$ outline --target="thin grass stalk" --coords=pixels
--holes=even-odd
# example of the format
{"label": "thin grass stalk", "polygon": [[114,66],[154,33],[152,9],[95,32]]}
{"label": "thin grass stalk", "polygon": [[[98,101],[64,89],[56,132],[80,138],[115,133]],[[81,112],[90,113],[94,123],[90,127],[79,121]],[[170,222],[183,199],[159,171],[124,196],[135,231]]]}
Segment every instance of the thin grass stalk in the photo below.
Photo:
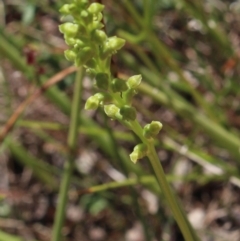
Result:
{"label": "thin grass stalk", "polygon": [[143,1],[144,15],[144,22],[146,27],[150,27],[151,29],[152,25],[153,15],[154,15],[153,13],[156,6],[156,1],[154,0],[145,0]]}
{"label": "thin grass stalk", "polygon": [[182,70],[180,68],[177,63],[172,57],[166,46],[159,41],[159,40],[151,29],[146,29],[145,24],[143,20],[132,4],[127,0],[125,0],[124,3],[127,9],[133,17],[139,26],[143,28],[143,30],[147,32],[145,36],[146,40],[150,43],[152,44],[152,48],[154,49],[153,53],[157,60],[157,61],[161,63],[164,60],[171,69],[176,72],[179,77],[180,80],[186,85],[187,89],[188,90],[199,105],[208,115],[211,119],[214,119],[214,117],[208,103],[206,103],[206,102],[202,97],[194,88],[189,82],[184,75]]}
{"label": "thin grass stalk", "polygon": [[239,138],[234,135],[219,125],[212,121],[202,114],[191,105],[181,98],[179,95],[175,94],[171,91],[171,99],[164,93],[156,89],[145,83],[142,83],[139,88],[139,91],[151,97],[151,98],[159,103],[162,103],[169,107],[174,109],[176,113],[186,118],[186,117],[194,123],[196,124],[196,127],[202,128],[209,136],[222,146],[229,151],[230,155],[235,156],[239,161],[240,154],[239,150],[240,142]]}
{"label": "thin grass stalk", "polygon": [[[116,189],[129,186],[133,186],[139,184],[148,184],[157,182],[155,175],[147,175],[137,178],[130,178],[123,181],[115,181],[106,183],[99,185],[93,186],[89,188],[79,191],[80,195],[82,193],[94,193],[106,191],[113,189]],[[183,176],[167,175],[167,181],[172,183],[176,181],[195,181],[201,183],[206,183],[214,180],[218,180],[225,181],[227,177],[223,175],[217,175],[213,174],[199,177],[194,174],[195,173],[191,173]]]}
{"label": "thin grass stalk", "polygon": [[196,234],[189,222],[178,200],[178,198],[173,192],[166,178],[165,174],[158,157],[154,146],[153,145],[149,145],[150,151],[149,149],[149,154],[147,155],[152,166],[155,174],[156,178],[169,206],[172,211],[174,217],[186,241],[198,241],[199,239]]}
{"label": "thin grass stalk", "polygon": [[[199,20],[203,25],[208,34],[211,38],[211,40],[214,40],[214,44],[216,44],[217,43],[219,48],[221,49],[221,53],[224,57],[228,57],[232,55],[233,54],[233,50],[229,41],[227,37],[228,36],[226,32],[221,28],[220,29],[220,24],[219,24],[213,20],[215,19],[213,17],[212,20],[210,15],[208,19],[207,13],[204,9],[204,6],[205,2],[201,1],[192,1],[180,0],[181,4],[183,5],[182,9],[186,12],[187,12],[195,18]],[[212,21],[212,26],[211,24]]]}
{"label": "thin grass stalk", "polygon": [[[162,89],[164,83],[162,79],[163,79],[161,72],[157,69],[156,68],[152,59],[150,59],[146,53],[142,50],[142,48],[137,46],[133,44],[132,47],[132,48],[139,57],[149,69],[151,72],[155,74],[155,76],[158,76],[159,81],[154,81],[150,78],[155,87],[161,86]],[[221,123],[221,119],[224,119],[222,112],[218,111],[216,113],[216,108],[212,111],[211,116],[211,119],[215,122],[219,124]],[[171,83],[171,86],[174,85],[174,87],[178,88],[179,90],[188,91],[187,88],[186,84],[182,83],[178,85],[177,83]],[[221,118],[218,117],[221,116]],[[161,79],[161,84],[160,82]],[[147,74],[146,76],[148,76]],[[212,106],[211,109],[212,110]],[[209,106],[209,103],[208,104]]]}
{"label": "thin grass stalk", "polygon": [[[193,146],[189,147],[189,142],[182,140],[181,136],[178,135],[179,139],[178,137],[176,141],[175,137],[177,133],[166,125],[163,125],[165,129],[172,138],[164,136],[163,139],[161,137],[161,144],[165,149],[172,150],[179,153],[181,155],[185,156],[189,158],[200,165],[204,167],[209,165],[216,170],[221,170],[214,174],[218,173],[220,179],[224,175],[229,176],[231,184],[233,178],[239,178],[239,174],[235,167],[218,159],[211,156],[199,149],[193,148]],[[36,131],[40,131],[40,129],[59,130],[66,130],[66,126],[57,123],[49,122],[43,122],[33,121],[21,120],[17,122],[17,126],[22,126],[27,127],[31,129],[35,132]],[[79,133],[85,134],[90,136],[97,133],[102,136],[107,136],[106,130],[102,129],[98,127],[87,128],[83,126],[77,129]],[[130,133],[125,133],[120,131],[116,131],[112,133],[113,137],[118,140],[123,140],[134,144],[134,136]],[[188,149],[184,153],[180,150],[183,145]],[[143,107],[140,111],[147,116],[148,114]],[[64,149],[59,150],[65,155]],[[160,142],[156,142],[156,145],[159,146]],[[47,139],[57,145],[59,144]],[[119,152],[121,160],[123,158]],[[219,175],[222,171],[224,174]],[[152,119],[154,117],[149,117]],[[57,174],[61,172],[56,172]]]}
{"label": "thin grass stalk", "polygon": [[[230,155],[236,157],[238,163],[240,156],[239,148],[240,144],[240,140],[237,136],[223,128],[221,125],[208,118],[207,116],[203,114],[191,104],[189,103],[173,90],[169,88],[164,88],[163,91],[154,87],[149,84],[142,82],[138,89],[142,93],[147,95],[153,99],[157,103],[163,104],[169,108],[174,110],[178,114],[184,118],[186,118],[196,125],[196,127],[202,130],[212,139],[221,146],[228,150]],[[132,69],[136,69],[143,74],[144,78],[149,81],[152,85],[156,86],[156,84],[159,80],[159,76],[155,74],[149,70],[143,67],[137,67],[135,63],[128,61],[128,65],[130,65]],[[127,61],[126,57],[124,61]]]}
{"label": "thin grass stalk", "polygon": [[13,141],[10,137],[6,138],[3,144],[7,146],[10,151],[17,159],[23,166],[27,167],[32,170],[33,174],[39,179],[48,185],[48,187],[49,187],[54,190],[57,189],[57,184],[55,179],[54,178],[53,174],[56,174],[56,168],[51,166],[50,164],[45,163],[28,153],[26,149],[16,141]]}
{"label": "thin grass stalk", "polygon": [[53,230],[52,241],[58,241],[62,240],[61,232],[65,218],[66,207],[69,187],[73,169],[77,145],[78,126],[80,111],[80,107],[82,87],[82,80],[84,72],[82,68],[79,68],[76,77],[74,90],[74,94],[72,103],[70,124],[67,142],[69,150],[69,158],[65,164],[64,168],[64,172],[60,187],[60,191],[58,201]]}
{"label": "thin grass stalk", "polygon": [[3,35],[0,31],[0,54],[5,57],[9,59],[14,66],[23,72],[30,78],[34,77],[33,73],[33,69],[27,65],[23,58],[23,56],[21,56],[17,48],[10,43],[9,42]]}

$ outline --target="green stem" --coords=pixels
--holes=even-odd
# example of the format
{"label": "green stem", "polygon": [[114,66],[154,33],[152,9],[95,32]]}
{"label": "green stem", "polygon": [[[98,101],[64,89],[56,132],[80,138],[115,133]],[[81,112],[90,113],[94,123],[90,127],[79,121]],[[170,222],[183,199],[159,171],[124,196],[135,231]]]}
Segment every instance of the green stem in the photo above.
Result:
{"label": "green stem", "polygon": [[173,192],[166,178],[166,176],[160,162],[154,146],[153,142],[145,138],[142,134],[143,133],[141,125],[136,120],[129,123],[129,128],[141,139],[143,143],[147,144],[148,148],[148,157],[154,171],[157,180],[164,196],[165,196],[166,200],[168,203],[175,219],[178,224],[181,231],[186,241],[197,241],[199,240],[195,232],[191,226],[179,202],[177,197]]}
{"label": "green stem", "polygon": [[57,207],[57,210],[55,216],[55,220],[53,230],[52,241],[61,241],[61,230],[64,222],[65,216],[65,212],[67,200],[67,195],[69,187],[73,169],[74,165],[75,153],[77,145],[77,139],[79,115],[80,111],[79,112],[80,107],[81,95],[82,84],[83,70],[84,69],[80,68],[77,73],[74,91],[71,113],[70,127],[68,135],[68,141],[67,139],[68,147],[70,152],[68,161],[65,164],[64,168],[64,172],[60,187],[59,200]]}
{"label": "green stem", "polygon": [[188,221],[180,205],[176,196],[173,192],[166,178],[165,174],[154,147],[151,143],[147,146],[149,147],[149,152],[148,157],[151,164],[155,173],[156,178],[163,193],[172,211],[174,217],[179,226],[180,229],[186,241],[195,241],[199,240],[191,226]]}
{"label": "green stem", "polygon": [[[134,209],[138,217],[141,222],[144,231],[145,239],[147,240],[151,240],[151,230],[149,226],[147,224],[146,219],[141,209],[139,204],[138,197],[136,190],[132,187],[130,187],[130,188]],[[129,173],[129,169],[128,167],[121,156],[119,152],[119,149],[117,145],[116,140],[112,131],[109,127],[108,123],[107,122],[107,117],[104,112],[105,118],[105,127],[109,136],[111,140],[112,146],[113,151],[114,149],[114,155],[117,162],[118,159],[120,166],[120,167],[126,177]],[[116,101],[120,106],[124,104],[124,101],[120,97],[118,93],[112,93],[111,91],[111,94]],[[128,122],[124,122],[125,125]],[[110,72],[109,70],[109,75],[111,75]],[[110,69],[110,66],[107,68]]]}
{"label": "green stem", "polygon": [[[139,184],[149,184],[157,182],[157,181],[154,175],[146,175],[136,178],[132,178],[126,179],[123,181],[115,181],[93,186],[83,191],[85,191],[91,193],[95,193],[99,192],[106,191],[113,189],[116,189],[124,187],[133,186]],[[194,173],[191,173],[183,176],[167,175],[166,177],[168,182],[183,181],[195,181],[199,183],[205,183],[209,182],[213,180],[220,180],[222,181],[227,180],[228,176],[224,175],[218,175],[212,174],[200,177],[198,176]],[[160,193],[155,193],[158,194]]]}

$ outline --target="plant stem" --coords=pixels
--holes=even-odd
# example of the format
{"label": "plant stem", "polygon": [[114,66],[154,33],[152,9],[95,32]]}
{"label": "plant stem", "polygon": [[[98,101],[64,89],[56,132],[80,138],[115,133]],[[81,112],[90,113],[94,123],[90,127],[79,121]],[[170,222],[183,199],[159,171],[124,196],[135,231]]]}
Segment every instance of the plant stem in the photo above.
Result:
{"label": "plant stem", "polygon": [[172,211],[174,217],[179,226],[180,229],[186,241],[195,241],[199,240],[197,236],[188,221],[180,205],[176,196],[171,189],[171,188],[167,180],[163,169],[158,157],[154,146],[150,143],[148,146],[149,148],[149,152],[148,157],[151,164],[155,173],[156,178],[163,193]]}
{"label": "plant stem", "polygon": [[[186,241],[197,241],[199,240],[195,232],[191,226],[179,202],[177,197],[173,192],[166,178],[164,171],[160,162],[154,146],[154,142],[145,138],[142,133],[143,133],[142,127],[141,126],[137,120],[128,123],[129,128],[143,141],[141,142],[145,143],[148,147],[148,152],[147,157],[148,157],[154,171],[155,175],[160,187],[162,192],[168,203],[175,219]],[[123,121],[127,124],[127,121]]]}
{"label": "plant stem", "polygon": [[81,97],[82,81],[83,73],[83,69],[79,67],[76,77],[73,100],[72,104],[71,113],[70,128],[68,134],[68,140],[67,140],[69,151],[69,158],[65,164],[64,168],[64,172],[60,187],[59,200],[57,206],[57,210],[55,216],[55,220],[53,230],[52,241],[61,241],[61,232],[63,224],[65,218],[65,214],[67,199],[67,195],[73,170],[75,157],[75,153],[77,145],[77,139],[79,115],[80,111],[79,112]]}
{"label": "plant stem", "polygon": [[[101,113],[104,114],[105,121],[105,128],[111,140],[112,146],[113,151],[114,149],[115,160],[114,164],[118,162],[121,170],[127,178],[128,175],[129,177],[129,169],[128,167],[121,156],[119,152],[120,150],[118,147],[116,140],[116,139],[113,132],[110,128],[107,120],[109,119],[105,114],[106,113]],[[133,207],[134,205],[134,210],[136,213],[142,225],[144,231],[145,239],[146,240],[151,240],[151,230],[149,225],[147,225],[146,218],[143,213],[139,204],[138,197],[138,195],[135,189],[131,186],[130,185],[130,190],[132,199]]]}

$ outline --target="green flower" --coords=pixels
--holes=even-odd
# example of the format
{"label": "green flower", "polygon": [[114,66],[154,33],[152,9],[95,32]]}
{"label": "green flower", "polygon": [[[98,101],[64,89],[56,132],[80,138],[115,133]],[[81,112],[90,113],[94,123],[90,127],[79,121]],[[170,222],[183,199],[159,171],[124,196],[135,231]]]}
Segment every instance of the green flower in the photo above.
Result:
{"label": "green flower", "polygon": [[115,36],[108,38],[106,42],[104,44],[102,50],[102,58],[104,59],[108,57],[109,57],[114,54],[124,46],[125,42],[125,40],[117,37]]}
{"label": "green flower", "polygon": [[151,123],[146,125],[143,129],[143,134],[146,138],[150,139],[151,138],[155,138],[158,134],[160,130],[161,130],[163,125],[158,121],[152,121]]}
{"label": "green flower", "polygon": [[140,144],[139,144],[135,146],[133,151],[130,155],[130,158],[133,163],[134,163],[138,162],[136,161],[146,156],[148,152],[148,148],[146,144],[142,143]]}
{"label": "green flower", "polygon": [[97,29],[93,32],[93,37],[92,37],[94,41],[98,41],[97,42],[99,41],[101,43],[105,43],[103,42],[107,40],[107,36],[104,31]]}
{"label": "green flower", "polygon": [[135,76],[131,76],[127,81],[127,84],[129,88],[135,89],[136,88],[140,85],[142,78],[142,76],[140,75],[133,75]]}
{"label": "green flower", "polygon": [[104,5],[103,5],[99,3],[92,3],[88,8],[87,10],[89,10],[87,11],[93,14],[97,14],[101,12],[104,8]]}
{"label": "green flower", "polygon": [[77,56],[76,52],[72,50],[68,49],[69,50],[64,51],[65,56],[67,60],[74,62]]}
{"label": "green flower", "polygon": [[100,101],[98,97],[96,96],[92,96],[88,98],[85,105],[85,109],[88,110],[92,109],[93,110],[97,109],[99,107]]}
{"label": "green flower", "polygon": [[104,111],[106,114],[108,116],[113,119],[116,119],[117,114],[119,113],[119,109],[116,105],[112,104],[108,104],[110,105],[105,105],[104,107]]}
{"label": "green flower", "polygon": [[66,23],[61,24],[59,27],[60,32],[67,36],[68,37],[75,37],[78,32],[78,25],[73,23],[66,22]]}

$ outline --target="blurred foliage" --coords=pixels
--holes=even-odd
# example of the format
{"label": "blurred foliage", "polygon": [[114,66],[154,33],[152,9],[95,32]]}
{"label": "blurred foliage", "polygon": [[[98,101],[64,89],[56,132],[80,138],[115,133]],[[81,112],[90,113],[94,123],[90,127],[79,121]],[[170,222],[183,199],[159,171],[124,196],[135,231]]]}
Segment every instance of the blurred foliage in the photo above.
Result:
{"label": "blurred foliage", "polygon": [[[233,230],[239,230],[238,211],[239,207],[240,125],[240,90],[239,86],[240,28],[240,1],[152,0],[118,1],[104,0],[106,30],[109,35],[117,35],[127,40],[125,47],[113,59],[112,68],[118,76],[123,77],[135,74],[143,74],[143,83],[140,87],[137,99],[134,103],[139,112],[138,118],[144,124],[154,119],[163,122],[163,130],[159,137],[157,145],[163,165],[186,208],[190,214],[200,208],[203,212],[206,218],[202,228],[198,230],[202,240],[240,240],[239,231],[233,239]],[[138,221],[142,224],[145,240],[151,240],[151,236],[158,240],[182,240],[181,235],[165,207],[164,200],[154,206],[156,211],[150,211],[146,189],[154,194],[161,192],[151,175],[152,171],[145,160],[135,166],[130,162],[128,156],[137,138],[112,121],[106,121],[101,113],[81,111],[74,171],[71,183],[69,204],[83,210],[84,218],[68,214],[64,229],[66,240],[95,240],[91,235],[92,227],[100,227],[103,233],[99,240],[122,240]],[[14,129],[4,136],[0,152],[1,157],[0,172],[1,194],[0,213],[0,240],[50,240],[59,181],[61,177],[64,162],[69,154],[66,146],[75,73],[70,73],[30,104],[14,123]],[[65,1],[44,0],[40,1],[0,0],[0,101],[1,111],[0,115],[1,131],[5,128],[11,115],[15,113],[17,106],[30,96],[34,88],[38,88],[51,77],[70,66],[62,54],[67,47],[57,28],[61,21],[58,10]],[[83,81],[82,107],[95,87],[87,75]],[[91,187],[102,185],[101,192],[91,194]],[[21,221],[21,228],[15,226],[15,221]],[[213,213],[224,210],[221,217]],[[45,232],[39,231],[39,224]],[[113,186],[104,184],[113,182]],[[121,184],[123,177],[127,179]]]}

